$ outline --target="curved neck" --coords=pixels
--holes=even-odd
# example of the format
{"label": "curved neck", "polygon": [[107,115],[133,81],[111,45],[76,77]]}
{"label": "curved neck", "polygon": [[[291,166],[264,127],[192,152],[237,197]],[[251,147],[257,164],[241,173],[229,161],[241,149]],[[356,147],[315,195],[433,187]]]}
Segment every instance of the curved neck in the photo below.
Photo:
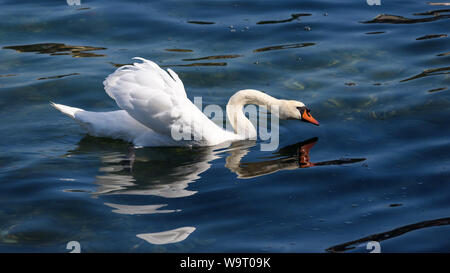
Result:
{"label": "curved neck", "polygon": [[245,115],[243,111],[243,107],[248,104],[254,104],[260,106],[264,106],[269,112],[272,106],[280,106],[280,100],[274,98],[260,91],[251,89],[245,89],[237,92],[230,98],[226,107],[227,112],[227,116],[233,128],[235,133],[247,139],[256,139],[257,133],[255,127],[249,119]]}

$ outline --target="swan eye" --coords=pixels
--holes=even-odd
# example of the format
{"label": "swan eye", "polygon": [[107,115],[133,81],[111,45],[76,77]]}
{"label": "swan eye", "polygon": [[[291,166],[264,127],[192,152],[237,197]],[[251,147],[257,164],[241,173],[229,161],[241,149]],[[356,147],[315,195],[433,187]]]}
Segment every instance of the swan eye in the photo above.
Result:
{"label": "swan eye", "polygon": [[312,115],[310,113],[310,109],[305,106],[301,107],[297,107],[298,111],[299,109],[301,119],[303,120],[305,119],[312,118]]}
{"label": "swan eye", "polygon": [[297,108],[299,111],[301,116],[303,116],[304,111],[307,111],[308,115],[309,113],[309,109],[307,107],[303,106],[301,107],[297,107]]}

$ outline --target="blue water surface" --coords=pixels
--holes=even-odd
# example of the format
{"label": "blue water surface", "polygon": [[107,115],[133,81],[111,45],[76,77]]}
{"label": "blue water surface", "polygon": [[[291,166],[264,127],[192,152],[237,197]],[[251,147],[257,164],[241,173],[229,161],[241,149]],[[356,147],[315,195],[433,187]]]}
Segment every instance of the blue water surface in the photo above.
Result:
{"label": "blue water surface", "polygon": [[[450,42],[448,36],[450,11],[446,6],[429,5],[424,1],[380,1],[380,5],[368,5],[365,0],[279,1],[156,1],[80,0],[80,5],[68,5],[77,1],[52,0],[28,1],[0,0],[0,133],[0,252],[67,252],[68,241],[79,241],[82,252],[367,252],[366,242],[379,241],[383,252],[450,252],[450,126]],[[189,99],[201,95],[204,105],[216,104],[224,108],[230,96],[244,88],[258,89],[278,98],[304,101],[320,123],[320,127],[289,120],[280,120],[280,145],[276,152],[261,151],[259,142],[239,142],[229,147],[179,148],[136,148],[126,142],[88,136],[79,125],[49,106],[50,101],[94,111],[111,111],[119,109],[104,91],[102,82],[106,76],[137,55],[176,71],[184,83]]]}

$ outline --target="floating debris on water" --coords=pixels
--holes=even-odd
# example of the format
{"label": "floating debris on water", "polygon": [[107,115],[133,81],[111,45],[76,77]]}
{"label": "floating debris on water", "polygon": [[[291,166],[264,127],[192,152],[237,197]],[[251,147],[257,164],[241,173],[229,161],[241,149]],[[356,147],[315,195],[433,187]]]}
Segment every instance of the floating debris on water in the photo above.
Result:
{"label": "floating debris on water", "polygon": [[352,241],[333,246],[326,249],[325,251],[333,253],[338,252],[343,252],[349,250],[354,249],[356,245],[371,241],[376,241],[380,242],[387,239],[397,237],[409,232],[425,228],[437,226],[445,226],[450,224],[450,218],[441,218],[439,219],[429,220],[399,227],[400,228],[393,229],[386,232],[379,233],[371,235]]}
{"label": "floating debris on water", "polygon": [[272,46],[256,49],[252,51],[255,52],[261,52],[273,50],[277,50],[294,48],[298,48],[312,46],[316,44],[314,43],[299,43],[297,44],[292,44],[282,45]]}
{"label": "floating debris on water", "polygon": [[420,15],[430,15],[437,16],[441,14],[442,13],[450,12],[450,9],[443,9],[441,10],[435,10],[419,13],[414,13],[413,15],[419,16]]}
{"label": "floating debris on water", "polygon": [[5,75],[0,75],[0,79],[2,77],[10,77],[17,76],[17,74],[7,74]]}
{"label": "floating debris on water", "polygon": [[72,193],[90,193],[92,192],[88,190],[78,189],[66,189],[62,190],[63,192]]}
{"label": "floating debris on water", "polygon": [[83,46],[78,46],[68,45],[60,43],[41,43],[37,44],[24,45],[10,46],[6,46],[2,49],[12,49],[22,53],[23,52],[35,52],[39,54],[62,55],[71,55],[74,57],[102,57],[107,55],[84,52],[87,51],[104,50],[108,48],[101,47]]}
{"label": "floating debris on water", "polygon": [[81,75],[78,73],[72,73],[68,74],[60,75],[45,77],[43,77],[36,79],[39,80],[55,79],[63,78],[64,77],[76,75]]}
{"label": "floating debris on water", "polygon": [[215,22],[203,21],[187,21],[187,23],[193,24],[208,25],[215,24]]}
{"label": "floating debris on water", "polygon": [[437,56],[446,56],[450,55],[450,52],[447,52],[443,53],[437,54]]}
{"label": "floating debris on water", "polygon": [[71,56],[77,58],[80,57],[103,57],[107,55],[102,54],[98,54],[86,52],[80,52],[78,53],[74,53],[70,54],[64,53],[55,53],[50,55],[73,55]]}
{"label": "floating debris on water", "polygon": [[242,55],[217,55],[213,56],[209,56],[197,58],[183,59],[181,60],[186,61],[193,61],[206,60],[223,59],[236,58],[244,56]]}
{"label": "floating debris on water", "polygon": [[174,52],[193,52],[193,50],[187,49],[165,49],[165,51]]}
{"label": "floating debris on water", "polygon": [[385,31],[376,31],[374,32],[368,32],[364,34],[372,35],[385,33]]}
{"label": "floating debris on water", "polygon": [[304,29],[306,31],[311,31],[311,27],[307,26],[305,26]]}
{"label": "floating debris on water", "polygon": [[437,92],[442,91],[447,89],[447,87],[443,87],[439,88],[428,90],[429,93]]}
{"label": "floating debris on water", "polygon": [[401,16],[385,14],[381,14],[376,16],[373,20],[363,22],[361,22],[366,24],[375,23],[380,23],[401,24],[409,24],[427,22],[435,21],[437,20],[450,18],[450,15],[447,14],[429,17],[414,19],[406,18]]}
{"label": "floating debris on water", "polygon": [[422,40],[431,39],[440,38],[447,37],[447,34],[431,34],[433,35],[428,35],[422,36],[418,38],[415,39],[417,40]]}
{"label": "floating debris on water", "polygon": [[390,204],[389,207],[396,207],[401,206],[404,204],[398,203],[392,203],[394,204]]}
{"label": "floating debris on water", "polygon": [[345,84],[345,85],[350,86],[356,86],[356,83],[354,82],[348,82],[346,83]]}
{"label": "floating debris on water", "polygon": [[449,69],[450,71],[450,67],[444,67],[440,68],[436,68],[428,69],[425,70],[421,73],[414,76],[400,81],[400,82],[404,82],[420,78],[429,76],[445,74],[450,74]]}
{"label": "floating debris on water", "polygon": [[294,20],[299,19],[299,17],[304,16],[310,16],[313,14],[307,13],[300,13],[298,14],[293,14],[292,13],[291,18],[283,20],[279,20],[261,21],[256,23],[259,24],[272,24],[283,23],[290,22]]}

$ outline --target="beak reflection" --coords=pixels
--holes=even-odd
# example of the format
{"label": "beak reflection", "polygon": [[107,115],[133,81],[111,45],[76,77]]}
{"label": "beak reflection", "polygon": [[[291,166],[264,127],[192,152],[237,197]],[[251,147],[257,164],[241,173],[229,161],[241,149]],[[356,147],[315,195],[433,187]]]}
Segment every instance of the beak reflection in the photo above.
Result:
{"label": "beak reflection", "polygon": [[248,149],[244,152],[241,150],[232,150],[230,155],[226,161],[226,167],[238,175],[238,178],[251,178],[269,174],[283,170],[292,170],[300,168],[306,168],[320,166],[350,164],[360,162],[366,160],[365,158],[344,158],[333,160],[317,162],[311,162],[310,151],[318,141],[317,137],[312,138],[292,145],[286,146],[280,149],[271,156],[271,160],[267,160],[256,162],[242,162],[242,158],[248,153]]}

